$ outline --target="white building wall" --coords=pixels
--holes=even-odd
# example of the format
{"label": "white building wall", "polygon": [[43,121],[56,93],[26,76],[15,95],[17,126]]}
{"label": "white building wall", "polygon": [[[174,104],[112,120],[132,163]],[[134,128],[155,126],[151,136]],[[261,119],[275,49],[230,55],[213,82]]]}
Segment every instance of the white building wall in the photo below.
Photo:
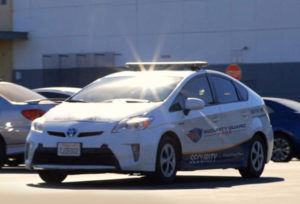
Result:
{"label": "white building wall", "polygon": [[[127,61],[135,61],[140,59],[144,61],[155,60],[206,60],[213,64],[225,64],[237,61],[247,63],[300,62],[300,0],[14,0],[14,8],[13,12],[14,30],[29,32],[29,41],[14,41],[14,69],[42,69],[42,55],[49,54],[88,53],[114,52],[120,54],[116,58],[115,65],[122,66]],[[161,58],[161,56],[168,56],[171,58]]]}

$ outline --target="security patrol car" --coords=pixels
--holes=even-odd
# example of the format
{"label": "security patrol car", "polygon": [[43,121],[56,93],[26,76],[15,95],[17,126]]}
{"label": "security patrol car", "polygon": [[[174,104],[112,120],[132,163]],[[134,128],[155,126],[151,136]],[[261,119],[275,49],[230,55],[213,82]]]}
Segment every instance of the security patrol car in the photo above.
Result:
{"label": "security patrol car", "polygon": [[273,133],[263,100],[253,91],[238,81],[220,72],[201,69],[208,63],[200,61],[193,62],[174,62],[130,63],[125,64],[132,70],[143,70],[141,71],[126,71],[112,74],[95,81],[75,95],[49,111],[42,117],[35,120],[32,124],[30,133],[27,139],[25,161],[27,168],[37,170],[41,178],[47,183],[61,183],[68,174],[99,172],[139,173],[154,177],[161,181],[173,181],[178,170],[185,171],[201,169],[230,168],[236,168],[244,178],[258,178],[262,173],[265,165],[270,159],[273,146]]}

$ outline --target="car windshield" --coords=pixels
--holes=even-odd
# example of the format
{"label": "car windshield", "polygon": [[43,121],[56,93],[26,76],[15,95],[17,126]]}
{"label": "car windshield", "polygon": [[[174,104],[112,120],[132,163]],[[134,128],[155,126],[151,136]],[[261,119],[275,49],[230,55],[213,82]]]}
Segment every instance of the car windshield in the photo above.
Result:
{"label": "car windshield", "polygon": [[162,101],[167,98],[177,85],[182,79],[182,77],[160,76],[153,76],[145,74],[138,74],[135,76],[123,76],[111,77],[103,78],[93,83],[85,88],[80,92],[68,100],[70,102],[111,102],[114,100],[124,100],[127,102],[157,102]]}
{"label": "car windshield", "polygon": [[44,99],[46,98],[37,93],[31,90],[19,85],[11,83],[5,82],[0,82],[0,95],[7,99],[8,100],[14,102],[23,102],[31,100],[37,100]]}

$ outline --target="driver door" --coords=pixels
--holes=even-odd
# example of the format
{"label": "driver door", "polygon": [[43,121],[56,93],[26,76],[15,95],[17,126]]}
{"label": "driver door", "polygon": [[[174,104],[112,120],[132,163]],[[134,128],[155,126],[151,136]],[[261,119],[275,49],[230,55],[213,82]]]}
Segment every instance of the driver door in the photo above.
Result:
{"label": "driver door", "polygon": [[182,168],[188,170],[204,168],[208,168],[216,165],[218,160],[218,155],[217,151],[223,147],[222,141],[217,131],[220,126],[219,106],[215,104],[213,98],[210,86],[207,79],[206,75],[201,75],[193,78],[185,85],[175,100],[181,107],[184,107],[186,98],[197,98],[202,99],[205,103],[205,107],[200,110],[191,110],[187,113],[185,111],[182,127],[182,134],[181,138],[182,142],[183,157],[182,162]]}

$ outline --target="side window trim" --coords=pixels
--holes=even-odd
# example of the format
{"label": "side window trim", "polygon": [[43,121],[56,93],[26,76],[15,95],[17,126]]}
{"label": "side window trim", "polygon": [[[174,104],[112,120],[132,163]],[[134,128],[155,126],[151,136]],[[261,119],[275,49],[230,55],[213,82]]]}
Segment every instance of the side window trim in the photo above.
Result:
{"label": "side window trim", "polygon": [[209,90],[211,94],[212,100],[212,102],[208,104],[205,105],[209,106],[217,104],[216,103],[216,99],[215,94],[214,92],[211,84],[207,73],[204,74],[199,76],[199,75],[195,77],[201,77],[206,78],[206,80],[208,84]]}
{"label": "side window trim", "polygon": [[231,80],[230,80],[234,87],[238,97],[239,101],[243,101],[242,98],[241,94],[238,89],[235,83]]}
{"label": "side window trim", "polygon": [[206,74],[206,77],[208,81],[212,96],[213,100],[213,105],[217,105],[220,104],[217,98],[214,85],[213,85],[211,77],[212,74]]}

